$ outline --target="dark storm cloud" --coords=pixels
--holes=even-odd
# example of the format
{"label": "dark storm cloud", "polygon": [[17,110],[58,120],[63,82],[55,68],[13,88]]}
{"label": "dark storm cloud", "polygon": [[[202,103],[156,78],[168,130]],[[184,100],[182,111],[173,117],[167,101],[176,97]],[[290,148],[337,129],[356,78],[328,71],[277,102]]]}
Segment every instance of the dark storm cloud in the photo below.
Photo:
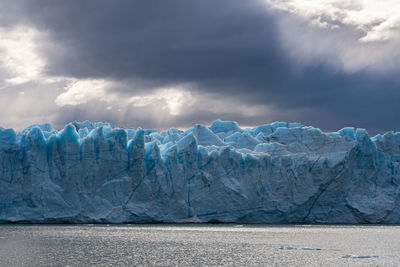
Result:
{"label": "dark storm cloud", "polygon": [[[185,82],[210,83],[210,87],[218,87],[220,91],[242,90],[244,85],[251,86],[252,81],[260,82],[260,77],[264,86],[272,88],[277,82],[278,75],[283,71],[282,58],[275,35],[274,18],[266,12],[265,8],[259,1],[242,1],[238,0],[224,1],[219,0],[191,1],[121,1],[117,2],[103,1],[84,1],[70,1],[58,2],[50,1],[28,2],[27,9],[33,22],[43,29],[50,30],[54,41],[65,49],[67,53],[60,53],[57,45],[47,51],[49,61],[48,72],[52,74],[85,78],[105,78],[124,79],[138,78],[170,84]],[[204,85],[203,90],[215,90]]]}
{"label": "dark storm cloud", "polygon": [[[153,117],[137,116],[130,120],[128,115],[117,121],[124,124],[137,123],[150,128],[153,122],[157,127],[184,126],[193,121],[204,122],[219,118],[237,120],[243,124],[253,124],[277,120],[298,121],[332,131],[345,126],[365,127],[373,133],[380,131],[400,128],[399,112],[400,88],[396,73],[385,75],[364,70],[348,73],[333,68],[323,60],[334,60],[334,55],[298,69],[299,62],[295,62],[282,47],[277,24],[280,17],[288,15],[269,11],[261,1],[225,0],[213,0],[191,1],[184,0],[164,1],[60,1],[27,1],[18,8],[12,8],[25,15],[18,17],[23,21],[50,33],[52,43],[46,46],[47,71],[49,75],[83,78],[99,78],[128,81],[132,86],[113,88],[115,92],[128,95],[134,93],[129,88],[138,91],[138,79],[143,89],[185,83],[191,83],[193,91],[218,93],[221,98],[225,95],[234,96],[249,104],[268,104],[276,107],[273,117],[255,116],[241,116],[239,111],[228,114],[204,111],[197,107],[196,111],[160,121]],[[92,103],[82,107],[63,107],[69,112],[61,112],[58,121],[63,122],[87,116],[97,104]],[[98,117],[93,114],[89,118],[115,121],[113,114],[99,111],[104,106],[98,105]],[[350,36],[357,35],[357,30],[348,29]]]}

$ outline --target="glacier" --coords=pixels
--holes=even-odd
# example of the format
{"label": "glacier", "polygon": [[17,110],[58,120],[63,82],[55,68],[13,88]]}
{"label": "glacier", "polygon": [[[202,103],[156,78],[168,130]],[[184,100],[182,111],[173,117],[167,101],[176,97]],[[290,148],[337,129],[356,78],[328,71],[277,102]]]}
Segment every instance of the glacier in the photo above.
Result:
{"label": "glacier", "polygon": [[137,128],[119,128],[110,123],[72,122],[59,131],[48,124],[35,124],[19,132],[0,127],[0,223],[139,223],[158,222],[175,223],[198,222],[285,223],[400,223],[400,133],[390,132],[370,138],[366,130],[348,127],[335,132],[323,132],[317,128],[296,123],[277,122],[243,130],[236,122],[216,120],[210,126],[196,125],[185,131],[173,128],[166,131],[160,131]]}

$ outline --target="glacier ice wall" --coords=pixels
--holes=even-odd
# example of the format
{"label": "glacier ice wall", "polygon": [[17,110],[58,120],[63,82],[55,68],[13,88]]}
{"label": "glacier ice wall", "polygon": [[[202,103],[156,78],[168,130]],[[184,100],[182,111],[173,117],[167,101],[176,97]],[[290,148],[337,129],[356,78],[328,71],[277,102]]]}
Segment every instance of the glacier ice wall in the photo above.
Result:
{"label": "glacier ice wall", "polygon": [[399,189],[400,185],[400,133],[391,132],[370,138],[364,129],[345,128],[337,132],[325,133],[316,128],[303,126],[298,123],[277,122],[253,128],[242,129],[236,123],[217,120],[209,127],[197,125],[185,131],[174,129],[160,132],[133,128],[121,129],[109,123],[72,122],[60,131],[53,129],[50,124],[33,125],[20,132],[0,127],[0,222],[68,222],[79,223],[98,222],[102,223],[147,222],[237,222],[260,223],[400,223]]}

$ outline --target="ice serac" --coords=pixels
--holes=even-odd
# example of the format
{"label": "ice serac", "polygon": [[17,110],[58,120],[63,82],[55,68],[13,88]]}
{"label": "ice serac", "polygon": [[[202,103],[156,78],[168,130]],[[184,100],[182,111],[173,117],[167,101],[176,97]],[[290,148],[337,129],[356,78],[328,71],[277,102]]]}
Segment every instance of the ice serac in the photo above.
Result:
{"label": "ice serac", "polygon": [[277,122],[256,127],[243,129],[235,122],[217,120],[210,126],[197,125],[185,131],[174,129],[160,132],[138,128],[118,128],[109,123],[73,122],[60,131],[54,130],[50,124],[35,124],[20,132],[0,127],[0,222],[56,223],[60,222],[83,223],[203,222],[280,223],[400,223],[400,133],[391,132],[371,138],[365,130],[348,127],[335,132],[325,133],[316,128],[295,123]]}

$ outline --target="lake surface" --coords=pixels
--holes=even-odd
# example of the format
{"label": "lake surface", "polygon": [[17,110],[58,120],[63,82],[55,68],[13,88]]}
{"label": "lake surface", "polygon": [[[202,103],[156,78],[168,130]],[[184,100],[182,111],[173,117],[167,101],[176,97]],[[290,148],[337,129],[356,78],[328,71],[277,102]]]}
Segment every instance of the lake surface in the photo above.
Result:
{"label": "lake surface", "polygon": [[[298,225],[294,226],[248,225],[224,225],[220,224],[192,225],[187,225],[19,225],[0,225],[0,266],[123,266],[130,265],[159,266],[219,266],[223,265],[248,266],[360,266],[400,266],[400,226],[318,226]],[[350,258],[356,256],[377,256],[370,258]]]}

